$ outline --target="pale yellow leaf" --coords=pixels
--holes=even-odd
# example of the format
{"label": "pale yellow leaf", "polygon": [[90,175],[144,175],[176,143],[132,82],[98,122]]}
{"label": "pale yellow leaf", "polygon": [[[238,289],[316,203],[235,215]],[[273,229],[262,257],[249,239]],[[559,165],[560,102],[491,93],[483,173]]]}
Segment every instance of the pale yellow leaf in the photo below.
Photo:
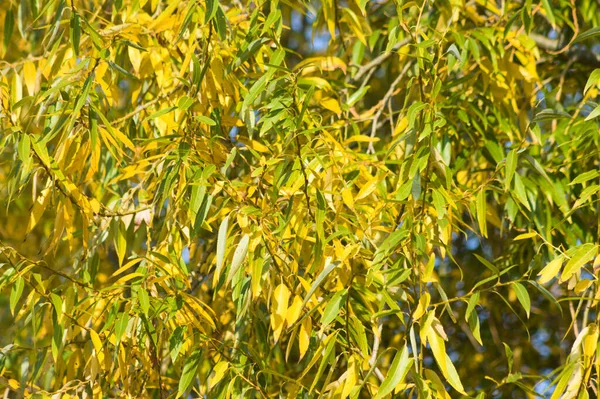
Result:
{"label": "pale yellow leaf", "polygon": [[562,255],[549,262],[538,274],[540,276],[539,283],[544,284],[549,281],[553,278],[557,276],[563,263],[564,259]]}

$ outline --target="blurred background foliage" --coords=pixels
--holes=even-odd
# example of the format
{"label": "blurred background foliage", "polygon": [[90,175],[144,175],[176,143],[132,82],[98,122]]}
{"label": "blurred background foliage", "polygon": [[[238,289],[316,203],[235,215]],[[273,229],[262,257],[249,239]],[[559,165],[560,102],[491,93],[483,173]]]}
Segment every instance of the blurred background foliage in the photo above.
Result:
{"label": "blurred background foliage", "polygon": [[596,0],[277,1],[67,0],[5,0],[0,3],[0,127],[0,387],[6,397],[257,397],[378,397],[596,398],[599,384],[598,325],[599,153],[600,14]]}

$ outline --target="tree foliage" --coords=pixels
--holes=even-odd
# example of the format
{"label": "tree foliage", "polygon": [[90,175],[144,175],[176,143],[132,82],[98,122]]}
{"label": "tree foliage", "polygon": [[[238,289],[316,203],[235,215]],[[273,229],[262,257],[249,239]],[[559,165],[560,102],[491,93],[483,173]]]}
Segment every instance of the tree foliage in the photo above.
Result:
{"label": "tree foliage", "polygon": [[595,0],[489,0],[271,1],[258,2],[202,0],[4,0],[0,5],[3,39],[0,50],[0,200],[0,385],[10,397],[199,397],[376,398],[524,397],[595,398],[600,385],[598,331],[600,211],[599,133],[600,13]]}

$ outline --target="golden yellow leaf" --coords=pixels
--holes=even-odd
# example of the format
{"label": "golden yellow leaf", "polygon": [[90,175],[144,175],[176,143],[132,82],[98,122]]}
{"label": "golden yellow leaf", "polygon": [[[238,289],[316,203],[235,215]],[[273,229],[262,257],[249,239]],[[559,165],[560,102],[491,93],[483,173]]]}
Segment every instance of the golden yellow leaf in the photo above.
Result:
{"label": "golden yellow leaf", "polygon": [[282,283],[276,287],[271,303],[271,325],[275,342],[277,342],[284,327],[290,293],[290,292],[286,285]]}
{"label": "golden yellow leaf", "polygon": [[413,319],[416,320],[420,319],[425,313],[429,305],[430,301],[430,294],[426,291],[421,297],[419,301],[418,305],[413,314]]}
{"label": "golden yellow leaf", "polygon": [[27,61],[23,66],[23,75],[24,81],[28,91],[29,95],[33,95],[35,93],[36,83],[36,69],[34,63],[31,61]]}
{"label": "golden yellow leaf", "polygon": [[286,322],[288,326],[292,326],[300,316],[302,311],[302,305],[303,301],[301,297],[297,295],[295,295],[294,299],[290,307],[288,308],[286,316]]}
{"label": "golden yellow leaf", "polygon": [[93,330],[89,330],[90,335],[96,354],[97,360],[98,358],[98,362],[101,366],[104,362],[104,353],[102,343],[100,338],[98,334]]}
{"label": "golden yellow leaf", "polygon": [[320,103],[323,107],[339,115],[340,115],[342,111],[339,102],[335,99],[331,97],[326,97],[321,100]]}
{"label": "golden yellow leaf", "polygon": [[306,353],[309,346],[312,329],[312,321],[311,317],[306,317],[301,324],[299,335],[299,343],[300,359],[302,359]]}
{"label": "golden yellow leaf", "polygon": [[359,192],[353,200],[357,201],[366,197],[372,193],[376,188],[377,184],[379,180],[376,175],[375,177],[373,177],[362,186]]}

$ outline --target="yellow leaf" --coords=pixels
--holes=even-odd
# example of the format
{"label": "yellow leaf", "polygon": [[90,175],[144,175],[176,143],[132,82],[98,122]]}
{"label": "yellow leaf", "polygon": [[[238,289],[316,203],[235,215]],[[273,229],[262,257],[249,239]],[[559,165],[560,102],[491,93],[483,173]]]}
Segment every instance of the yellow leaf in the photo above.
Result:
{"label": "yellow leaf", "polygon": [[369,195],[375,190],[378,179],[379,180],[376,175],[375,177],[371,178],[368,182],[363,185],[354,200],[357,201],[368,196]]}
{"label": "yellow leaf", "polygon": [[448,372],[446,361],[445,343],[442,337],[438,335],[434,329],[430,328],[427,332],[427,340],[429,343],[431,350],[438,365],[443,375],[447,378]]}
{"label": "yellow leaf", "polygon": [[588,327],[588,333],[583,340],[582,347],[583,345],[583,352],[585,356],[590,357],[595,353],[598,341],[598,337],[599,333],[598,328],[596,324],[590,324]]}
{"label": "yellow leaf", "polygon": [[348,139],[344,140],[343,145],[346,146],[354,142],[366,142],[370,143],[377,142],[380,140],[378,137],[371,137],[364,135],[360,134],[349,137]]}
{"label": "yellow leaf", "polygon": [[136,48],[131,46],[128,46],[128,53],[130,61],[133,67],[136,74],[139,74],[139,71],[142,59],[140,51]]}
{"label": "yellow leaf", "polygon": [[253,140],[251,140],[250,143],[249,142],[251,148],[257,151],[264,153],[268,153],[270,152],[269,148],[257,141]]}
{"label": "yellow leaf", "polygon": [[347,187],[343,189],[341,193],[343,202],[347,206],[351,209],[354,209],[354,199],[352,196],[352,191],[348,188]]}
{"label": "yellow leaf", "polygon": [[306,353],[309,346],[312,329],[312,321],[311,317],[306,317],[301,324],[299,335],[299,341],[300,359],[302,359]]}
{"label": "yellow leaf", "polygon": [[426,291],[421,297],[419,301],[418,305],[413,314],[413,320],[417,320],[422,317],[425,313],[430,302],[430,294]]}
{"label": "yellow leaf", "polygon": [[577,294],[579,294],[585,291],[593,282],[593,280],[582,280],[578,282],[577,283],[574,288],[574,292]]}
{"label": "yellow leaf", "polygon": [[322,7],[324,18],[326,22],[331,38],[335,38],[336,11],[335,8],[337,3],[333,0],[323,0],[322,3]]}
{"label": "yellow leaf", "polygon": [[563,257],[562,255],[549,262],[537,275],[540,276],[539,283],[544,284],[549,281],[553,278],[557,276],[563,263]]}
{"label": "yellow leaf", "polygon": [[358,380],[357,377],[357,364],[356,355],[350,357],[348,364],[346,375],[341,394],[340,399],[344,399],[348,397],[356,384]]}
{"label": "yellow leaf", "polygon": [[531,232],[529,233],[521,234],[515,237],[514,240],[515,241],[527,239],[531,238],[536,236],[538,234],[535,232]]}
{"label": "yellow leaf", "polygon": [[89,330],[91,338],[96,354],[97,360],[98,358],[98,362],[101,366],[104,362],[104,355],[103,348],[101,340],[99,336],[94,330]]}
{"label": "yellow leaf", "polygon": [[20,387],[20,385],[18,381],[14,379],[10,379],[8,382],[8,385],[14,390],[18,390]]}
{"label": "yellow leaf", "polygon": [[143,258],[136,258],[128,262],[113,273],[111,277],[115,277],[121,274],[128,269],[143,260]]}
{"label": "yellow leaf", "polygon": [[288,326],[289,326],[293,325],[300,316],[301,314],[303,301],[301,297],[297,295],[296,295],[290,307],[288,308],[286,316],[286,321]]}
{"label": "yellow leaf", "polygon": [[333,71],[336,69],[341,69],[345,75],[347,68],[346,64],[341,58],[335,57],[327,56],[329,57],[313,57],[304,59],[303,61],[297,64],[294,68],[295,71],[302,70],[302,75],[306,75],[317,70],[322,71]]}
{"label": "yellow leaf", "polygon": [[339,115],[340,115],[342,111],[339,102],[335,99],[331,97],[326,97],[321,100],[320,103],[323,107]]}
{"label": "yellow leaf", "polygon": [[31,211],[29,221],[27,232],[29,232],[36,226],[44,212],[49,198],[50,188],[48,187],[41,191],[36,200]]}
{"label": "yellow leaf", "polygon": [[114,285],[118,286],[123,284],[128,281],[138,277],[143,277],[146,275],[142,273],[132,273],[124,276],[115,282]]}
{"label": "yellow leaf", "polygon": [[35,91],[36,83],[36,69],[34,63],[28,60],[23,66],[23,75],[24,81],[28,91],[29,95],[33,95]]}
{"label": "yellow leaf", "polygon": [[224,376],[225,372],[228,370],[229,364],[227,361],[221,361],[215,365],[212,376],[209,379],[208,385],[210,390],[212,388],[221,381]]}
{"label": "yellow leaf", "polygon": [[119,130],[114,128],[113,127],[112,131],[115,135],[117,140],[122,143],[127,147],[132,150],[135,150],[135,146],[129,138]]}
{"label": "yellow leaf", "polygon": [[290,292],[285,284],[279,284],[274,291],[274,295],[272,299],[271,306],[271,325],[273,330],[273,334],[275,342],[277,342],[283,329],[285,322],[286,315],[288,307],[288,303],[290,295]]}

